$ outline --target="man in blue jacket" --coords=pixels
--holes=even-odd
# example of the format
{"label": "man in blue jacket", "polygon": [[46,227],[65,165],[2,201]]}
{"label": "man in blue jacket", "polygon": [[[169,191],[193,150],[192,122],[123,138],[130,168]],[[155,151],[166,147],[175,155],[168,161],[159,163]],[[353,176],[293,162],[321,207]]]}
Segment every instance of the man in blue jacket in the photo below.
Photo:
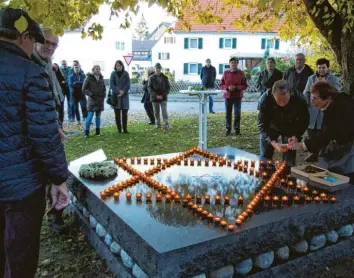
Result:
{"label": "man in blue jacket", "polygon": [[37,268],[41,225],[45,207],[45,183],[54,183],[51,193],[54,208],[61,209],[67,205],[69,200],[68,191],[65,182],[68,176],[68,169],[63,145],[60,136],[55,102],[49,87],[48,75],[44,68],[33,63],[30,59],[34,49],[35,42],[44,43],[45,39],[39,25],[30,18],[26,12],[20,9],[0,9],[0,121],[0,269],[0,277],[34,277]]}
{"label": "man in blue jacket", "polygon": [[[211,61],[210,59],[206,59],[206,63],[204,67],[201,69],[201,73],[200,75],[202,83],[202,86],[208,89],[214,89],[215,85],[216,73],[216,68],[211,65]],[[209,112],[213,114],[215,114],[215,112],[213,110],[213,100],[212,96],[209,96]]]}

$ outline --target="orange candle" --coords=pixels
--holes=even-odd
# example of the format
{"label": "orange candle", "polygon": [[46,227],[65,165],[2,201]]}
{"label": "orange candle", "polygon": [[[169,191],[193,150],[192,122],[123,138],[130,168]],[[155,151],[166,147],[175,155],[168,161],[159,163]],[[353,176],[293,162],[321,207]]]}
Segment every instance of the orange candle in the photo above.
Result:
{"label": "orange candle", "polygon": [[330,198],[331,203],[334,204],[336,201],[336,197],[334,196]]}
{"label": "orange candle", "polygon": [[127,201],[131,201],[132,194],[129,192],[127,193],[126,194],[126,199]]}
{"label": "orange candle", "polygon": [[221,197],[218,195],[216,195],[215,198],[215,204],[220,204]]}
{"label": "orange candle", "polygon": [[303,191],[306,195],[309,191],[309,187],[305,186],[304,188],[303,186]]}
{"label": "orange candle", "polygon": [[186,206],[188,204],[188,200],[187,199],[183,199],[182,201],[184,206]]}
{"label": "orange candle", "polygon": [[168,203],[172,202],[171,201],[171,195],[167,194],[166,194],[165,198],[165,202]]}
{"label": "orange candle", "polygon": [[235,223],[237,226],[241,226],[242,225],[242,221],[240,219],[236,219]]}
{"label": "orange candle", "polygon": [[256,170],[255,172],[255,176],[258,177],[260,176],[260,174],[259,170]]}
{"label": "orange candle", "polygon": [[224,220],[223,219],[220,223],[220,224],[222,227],[226,227],[228,223]]}
{"label": "orange candle", "polygon": [[288,206],[288,197],[287,196],[283,196],[282,199],[282,205],[284,206]]}
{"label": "orange candle", "polygon": [[195,204],[193,203],[195,202],[188,202],[188,205],[189,209],[192,209]]}
{"label": "orange candle", "polygon": [[221,218],[219,217],[214,217],[214,220],[215,224],[220,224],[221,220]]}
{"label": "orange candle", "polygon": [[103,191],[101,191],[100,194],[101,198],[103,199],[107,198],[107,196],[105,192]]}
{"label": "orange candle", "polygon": [[235,226],[233,225],[228,225],[228,231],[233,232],[235,230]]}
{"label": "orange candle", "polygon": [[300,197],[296,195],[293,197],[293,199],[295,204],[299,204],[300,202]]}
{"label": "orange candle", "polygon": [[174,199],[176,203],[179,203],[181,200],[181,196],[178,194],[176,194]]}
{"label": "orange candle", "polygon": [[204,210],[202,213],[203,218],[207,218],[209,213],[207,210]]}
{"label": "orange candle", "polygon": [[203,211],[203,208],[199,207],[196,209],[196,212],[201,215]]}
{"label": "orange candle", "polygon": [[316,203],[320,203],[321,199],[319,196],[318,196],[314,197],[315,204]]}
{"label": "orange candle", "polygon": [[198,209],[198,205],[194,204],[193,203],[192,209],[196,211]]}
{"label": "orange candle", "polygon": [[210,195],[205,195],[204,200],[205,198],[205,204],[210,204]]}
{"label": "orange candle", "polygon": [[201,195],[197,195],[196,198],[196,203],[200,204],[202,199],[202,196]]}
{"label": "orange candle", "polygon": [[248,213],[246,211],[241,214],[244,218],[245,219],[247,219],[248,215]]}
{"label": "orange candle", "polygon": [[273,207],[278,207],[280,203],[279,197],[278,196],[274,196],[273,199]]}
{"label": "orange candle", "polygon": [[208,168],[209,164],[209,159],[205,159],[205,166],[207,166]]}
{"label": "orange candle", "polygon": [[242,207],[244,202],[244,198],[241,196],[239,196],[238,199],[238,206],[241,207]]}
{"label": "orange candle", "polygon": [[245,218],[241,215],[240,215],[236,218],[242,221],[240,222],[244,222]]}
{"label": "orange candle", "polygon": [[327,198],[327,194],[325,193],[321,193],[320,196],[322,199]]}
{"label": "orange candle", "polygon": [[306,203],[311,203],[312,199],[310,196],[306,196],[305,199]]}
{"label": "orange candle", "polygon": [[249,208],[248,209],[247,207],[246,212],[249,218],[251,218],[253,215],[253,210]]}
{"label": "orange candle", "polygon": [[230,197],[229,196],[225,196],[224,199],[224,204],[228,205],[230,201]]}
{"label": "orange candle", "polygon": [[185,200],[186,198],[189,202],[192,198],[192,195],[191,194],[187,194],[185,197]]}
{"label": "orange candle", "polygon": [[114,199],[117,200],[119,199],[120,193],[119,192],[115,192],[113,195]]}
{"label": "orange candle", "polygon": [[157,202],[161,202],[162,198],[162,194],[158,193],[156,195],[156,200]]}
{"label": "orange candle", "polygon": [[208,221],[212,222],[210,221],[212,221],[214,217],[212,213],[210,213],[207,215]]}
{"label": "orange candle", "polygon": [[147,202],[151,202],[152,194],[150,193],[146,193],[146,200]]}

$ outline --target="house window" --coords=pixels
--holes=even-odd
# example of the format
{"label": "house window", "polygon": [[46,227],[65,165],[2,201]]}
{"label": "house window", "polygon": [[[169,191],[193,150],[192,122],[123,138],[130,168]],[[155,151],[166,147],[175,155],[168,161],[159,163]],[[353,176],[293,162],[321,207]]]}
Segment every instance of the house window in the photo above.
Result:
{"label": "house window", "polygon": [[230,69],[230,65],[228,64],[219,64],[219,74],[222,75],[226,70]]}
{"label": "house window", "polygon": [[100,66],[101,71],[105,71],[105,65],[104,61],[93,61],[93,66],[97,65]]}
{"label": "house window", "polygon": [[200,63],[184,63],[184,67],[183,70],[184,74],[186,74],[195,75],[200,74],[202,68],[202,64]]}
{"label": "house window", "polygon": [[278,39],[274,39],[262,38],[261,41],[261,49],[273,49],[278,50],[280,46],[280,40]]}
{"label": "house window", "polygon": [[184,38],[184,49],[203,49],[203,38]]}
{"label": "house window", "polygon": [[116,50],[125,50],[125,42],[116,42]]}
{"label": "house window", "polygon": [[164,43],[167,44],[175,44],[176,42],[176,38],[174,37],[165,37],[164,39]]}
{"label": "house window", "polygon": [[235,38],[219,38],[219,48],[222,49],[236,49],[237,47],[237,39]]}
{"label": "house window", "polygon": [[170,53],[158,53],[158,59],[161,60],[169,60],[170,58]]}

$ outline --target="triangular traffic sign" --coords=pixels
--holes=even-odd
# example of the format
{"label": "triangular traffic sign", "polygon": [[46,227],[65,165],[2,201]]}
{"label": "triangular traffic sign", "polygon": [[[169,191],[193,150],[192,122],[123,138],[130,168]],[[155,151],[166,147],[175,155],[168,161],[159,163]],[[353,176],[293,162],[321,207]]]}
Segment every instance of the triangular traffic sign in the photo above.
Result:
{"label": "triangular traffic sign", "polygon": [[134,57],[133,55],[127,55],[123,56],[124,59],[128,66],[129,66],[132,61]]}

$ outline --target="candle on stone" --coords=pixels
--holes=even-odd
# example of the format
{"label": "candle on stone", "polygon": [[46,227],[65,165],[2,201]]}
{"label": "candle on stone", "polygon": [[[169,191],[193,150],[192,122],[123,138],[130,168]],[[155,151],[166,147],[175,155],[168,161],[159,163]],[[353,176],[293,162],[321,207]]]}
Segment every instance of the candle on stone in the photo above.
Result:
{"label": "candle on stone", "polygon": [[330,198],[330,200],[332,204],[336,203],[336,197],[334,196]]}
{"label": "candle on stone", "polygon": [[320,193],[316,190],[314,190],[313,189],[312,194],[313,197],[318,195]]}
{"label": "candle on stone", "polygon": [[242,221],[240,219],[236,219],[235,223],[237,226],[241,226],[242,225]]}
{"label": "candle on stone", "polygon": [[285,187],[287,183],[286,184],[286,180],[287,179],[283,178],[279,180],[281,181],[280,182],[281,186]]}
{"label": "candle on stone", "polygon": [[189,201],[192,199],[192,195],[190,194],[188,194],[184,197]]}
{"label": "candle on stone", "polygon": [[[181,196],[178,194],[176,194],[174,198],[175,202],[178,203],[181,201]],[[172,195],[171,194],[171,196],[172,196]]]}
{"label": "candle on stone", "polygon": [[327,194],[325,193],[321,193],[320,196],[322,199],[327,198]]}
{"label": "candle on stone", "polygon": [[231,160],[227,160],[227,166],[230,167],[231,167],[231,162],[232,164]]}
{"label": "candle on stone", "polygon": [[245,220],[248,218],[248,213],[246,211],[242,213],[241,216],[243,216]]}
{"label": "candle on stone", "polygon": [[166,194],[165,198],[165,202],[168,203],[172,202],[171,201],[171,199],[172,199],[170,194]]}
{"label": "candle on stone", "polygon": [[252,160],[251,163],[251,167],[255,167],[255,162],[256,164],[255,160]]}
{"label": "candle on stone", "polygon": [[265,181],[268,177],[268,173],[267,172],[263,172],[262,175],[262,177]]}
{"label": "candle on stone", "polygon": [[286,196],[282,196],[282,206],[288,206],[288,197]]}
{"label": "candle on stone", "polygon": [[302,187],[301,184],[297,184],[296,186],[298,194],[299,193],[302,191]]}
{"label": "candle on stone", "polygon": [[141,193],[137,193],[136,195],[136,199],[137,201],[141,201],[142,197],[142,194]]}
{"label": "candle on stone", "polygon": [[233,232],[235,230],[235,226],[233,225],[228,225],[228,231]]}
{"label": "candle on stone", "polygon": [[253,210],[249,208],[248,209],[247,207],[246,212],[249,218],[251,218],[253,215]]}
{"label": "candle on stone", "polygon": [[246,173],[248,172],[248,166],[246,164],[243,169],[243,172]]}
{"label": "candle on stone", "polygon": [[194,159],[190,159],[190,166],[194,166]]}
{"label": "candle on stone", "polygon": [[166,165],[164,163],[161,165],[161,169],[164,170],[166,169]]}
{"label": "candle on stone", "polygon": [[239,196],[238,199],[238,206],[241,207],[242,207],[244,202],[244,198],[241,196]]}
{"label": "candle on stone", "polygon": [[192,207],[193,210],[196,211],[197,211],[198,207],[198,205],[194,204]]}
{"label": "candle on stone", "polygon": [[193,209],[194,204],[195,206],[194,202],[188,202],[188,205],[189,209]]}
{"label": "candle on stone", "polygon": [[129,192],[127,192],[126,195],[126,199],[127,201],[131,201],[132,194]]}
{"label": "candle on stone", "polygon": [[304,194],[307,194],[309,191],[309,187],[305,186],[304,188],[303,186],[303,190]]}
{"label": "candle on stone", "polygon": [[218,195],[216,195],[215,198],[215,204],[220,204],[221,197]]}
{"label": "candle on stone", "polygon": [[279,207],[280,203],[279,197],[275,195],[276,196],[273,196],[272,200],[273,198],[273,207]]}
{"label": "candle on stone", "polygon": [[119,192],[115,192],[113,195],[114,199],[117,200],[119,199],[120,193]]}
{"label": "candle on stone", "polygon": [[157,202],[161,202],[162,198],[162,194],[158,193],[156,195],[156,200]]}
{"label": "candle on stone", "polygon": [[220,224],[221,220],[221,218],[216,216],[215,218],[214,216],[214,220],[215,224],[218,224],[216,225]]}
{"label": "candle on stone", "polygon": [[205,195],[204,200],[205,198],[205,204],[210,204],[210,195]]}
{"label": "candle on stone", "polygon": [[201,195],[197,195],[196,198],[196,203],[200,204],[202,199],[202,196]]}
{"label": "candle on stone", "polygon": [[188,164],[188,159],[186,157],[184,160],[184,165],[187,166]]}
{"label": "candle on stone", "polygon": [[255,176],[258,177],[260,176],[260,171],[258,170],[255,171]]}
{"label": "candle on stone", "polygon": [[297,195],[296,194],[293,198],[295,204],[299,204],[300,202],[300,197]]}
{"label": "candle on stone", "polygon": [[291,190],[293,190],[295,185],[293,181],[288,181],[287,185],[288,183],[288,188]]}
{"label": "candle on stone", "polygon": [[213,160],[212,165],[212,166],[216,167],[216,160]]}
{"label": "candle on stone", "polygon": [[226,227],[228,223],[226,222],[228,221],[222,220],[220,223],[220,224],[222,227]]}
{"label": "candle on stone", "polygon": [[171,191],[171,193],[170,194],[172,199],[176,199],[175,198],[177,194],[175,191]]}
{"label": "candle on stone", "polygon": [[254,175],[254,169],[255,168],[251,167],[249,173],[250,175]]}
{"label": "candle on stone", "polygon": [[225,205],[229,205],[230,201],[230,197],[229,196],[225,196],[224,199],[224,203]]}
{"label": "candle on stone", "polygon": [[146,202],[151,202],[152,195],[149,191],[148,194],[147,192],[145,196],[146,198]]}
{"label": "candle on stone", "polygon": [[324,198],[322,198],[323,203],[328,203],[329,201],[330,200],[326,197]]}
{"label": "candle on stone", "polygon": [[207,157],[205,160],[205,166],[207,166],[208,168],[209,164],[209,159]]}
{"label": "candle on stone", "polygon": [[203,210],[202,213],[202,217],[206,219],[207,219],[207,217],[209,213],[207,210]]}
{"label": "candle on stone", "polygon": [[125,164],[127,160],[126,157],[122,157],[124,158],[122,159]]}
{"label": "candle on stone", "polygon": [[197,213],[201,215],[202,215],[203,209],[204,208],[198,207],[196,210]]}
{"label": "candle on stone", "polygon": [[107,196],[105,192],[103,191],[101,191],[100,194],[101,198],[103,199],[107,198]]}
{"label": "candle on stone", "polygon": [[186,206],[188,204],[188,200],[187,199],[183,199],[182,201],[184,206]]}
{"label": "candle on stone", "polygon": [[208,221],[211,222],[212,221],[214,217],[212,213],[209,213],[207,216]]}
{"label": "candle on stone", "polygon": [[237,216],[237,219],[241,220],[241,222],[244,222],[245,218],[241,215]]}
{"label": "candle on stone", "polygon": [[310,196],[306,196],[305,199],[306,203],[311,203],[312,202],[312,198]]}
{"label": "candle on stone", "polygon": [[177,161],[177,165],[181,165],[181,159],[178,159]]}
{"label": "candle on stone", "polygon": [[321,199],[319,196],[315,196],[314,199],[315,203],[320,203]]}
{"label": "candle on stone", "polygon": [[197,165],[200,166],[201,166],[201,161],[200,157],[197,161]]}

